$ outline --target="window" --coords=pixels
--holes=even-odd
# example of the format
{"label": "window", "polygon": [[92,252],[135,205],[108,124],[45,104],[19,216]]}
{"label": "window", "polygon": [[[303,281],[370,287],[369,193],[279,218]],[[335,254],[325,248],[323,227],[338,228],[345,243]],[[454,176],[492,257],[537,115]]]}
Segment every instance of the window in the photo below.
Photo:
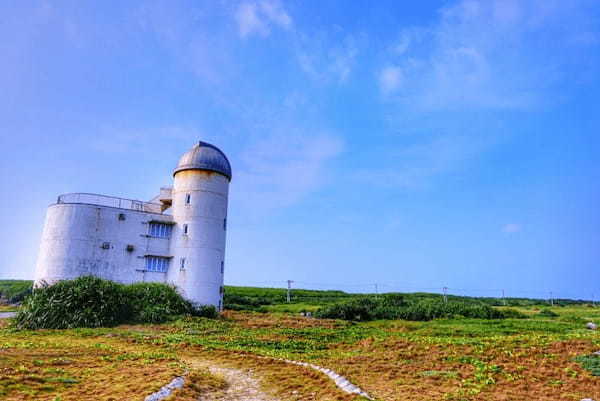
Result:
{"label": "window", "polygon": [[189,194],[186,194],[185,200],[185,204],[189,205],[191,202],[191,194],[187,193]]}
{"label": "window", "polygon": [[221,261],[221,274],[225,273],[224,272],[224,261]]}
{"label": "window", "polygon": [[180,260],[180,270],[184,270],[185,269],[185,265],[186,259],[182,257]]}
{"label": "window", "polygon": [[101,248],[106,250],[109,249],[110,249],[110,243],[108,242],[103,242],[101,246]]}
{"label": "window", "polygon": [[220,286],[220,291],[219,289],[220,293],[220,294],[224,294],[224,287],[222,286]]}
{"label": "window", "polygon": [[227,228],[227,218],[224,218],[223,223],[223,229],[226,230]]}
{"label": "window", "polygon": [[188,235],[188,224],[184,224],[183,227],[183,235]]}
{"label": "window", "polygon": [[154,272],[165,272],[168,270],[169,262],[169,258],[157,256],[146,256],[146,270]]}
{"label": "window", "polygon": [[118,216],[118,220],[122,221],[126,220],[126,215],[123,213],[119,213]]}
{"label": "window", "polygon": [[157,222],[151,222],[149,225],[149,235],[153,237],[162,238],[170,238],[172,229],[172,225],[170,224],[161,223]]}

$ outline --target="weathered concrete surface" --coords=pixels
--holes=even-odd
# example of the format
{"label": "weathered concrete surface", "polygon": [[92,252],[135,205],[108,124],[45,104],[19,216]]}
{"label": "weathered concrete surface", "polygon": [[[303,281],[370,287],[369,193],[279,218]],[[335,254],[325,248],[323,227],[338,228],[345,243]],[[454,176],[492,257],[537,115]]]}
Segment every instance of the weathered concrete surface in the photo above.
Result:
{"label": "weathered concrete surface", "polygon": [[[168,223],[172,222],[172,216],[87,204],[53,204],[48,208],[35,275],[35,281],[38,285],[43,281],[52,284],[60,280],[72,279],[85,275],[91,275],[123,283],[144,282],[165,282],[165,273],[146,271],[144,255],[148,254],[169,256],[169,239],[148,236],[149,221],[154,220]],[[133,245],[133,251],[127,251],[127,245]],[[120,219],[118,215],[123,215],[125,219]],[[108,243],[107,248],[103,248],[104,243]]]}
{"label": "weathered concrete surface", "polygon": [[[222,294],[221,289],[223,285],[227,210],[229,180],[221,174],[195,170],[187,170],[176,173],[172,192],[174,228],[171,246],[171,253],[176,258],[168,273],[168,281],[173,282],[187,298],[198,304],[212,304],[222,310]],[[185,259],[185,266],[181,270],[181,258]],[[184,234],[184,225],[187,225],[188,233]]]}

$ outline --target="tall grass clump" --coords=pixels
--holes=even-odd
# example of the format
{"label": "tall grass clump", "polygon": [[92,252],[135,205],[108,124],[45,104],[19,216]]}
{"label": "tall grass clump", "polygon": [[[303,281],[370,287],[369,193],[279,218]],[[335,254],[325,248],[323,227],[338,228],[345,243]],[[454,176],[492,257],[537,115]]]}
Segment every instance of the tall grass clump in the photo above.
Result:
{"label": "tall grass clump", "polygon": [[27,297],[14,319],[14,326],[20,329],[62,329],[82,327],[109,327],[124,323],[160,323],[178,315],[188,315],[210,317],[216,317],[218,313],[213,306],[196,307],[182,297],[174,287],[160,283],[140,283],[125,285],[91,276],[62,281],[50,286],[46,285],[35,289],[31,295]]}
{"label": "tall grass clump", "polygon": [[187,314],[196,316],[211,317],[217,317],[217,312],[215,306],[205,306],[197,308],[179,294],[174,287],[160,283],[135,283],[124,287],[126,297],[131,309],[131,320],[135,322],[144,323],[161,323],[167,321],[170,316]]}
{"label": "tall grass clump", "polygon": [[82,327],[100,327],[113,326],[123,322],[131,315],[131,308],[125,296],[122,285],[109,281],[89,276],[72,280],[62,281],[50,286],[43,286],[37,289],[26,299],[15,317],[15,326],[22,329],[60,329]]}

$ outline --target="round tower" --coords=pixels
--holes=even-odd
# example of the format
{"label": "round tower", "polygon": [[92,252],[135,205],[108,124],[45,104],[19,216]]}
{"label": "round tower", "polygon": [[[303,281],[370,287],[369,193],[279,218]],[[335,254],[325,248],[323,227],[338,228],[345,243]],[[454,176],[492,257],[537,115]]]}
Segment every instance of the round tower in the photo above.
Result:
{"label": "round tower", "polygon": [[167,280],[175,284],[186,298],[198,305],[213,305],[220,310],[222,306],[225,249],[227,222],[228,188],[232,176],[230,164],[223,152],[213,145],[203,142],[199,142],[181,157],[174,173],[174,184],[172,192],[172,212],[175,225],[171,239],[171,254],[173,258],[168,273]]}

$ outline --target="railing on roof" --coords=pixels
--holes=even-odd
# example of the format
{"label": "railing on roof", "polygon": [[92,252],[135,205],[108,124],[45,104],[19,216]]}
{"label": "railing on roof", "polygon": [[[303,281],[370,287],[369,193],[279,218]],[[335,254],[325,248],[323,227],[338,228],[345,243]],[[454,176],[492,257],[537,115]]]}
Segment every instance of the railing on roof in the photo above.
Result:
{"label": "railing on roof", "polygon": [[62,204],[76,203],[77,204],[86,204],[111,207],[126,209],[144,212],[158,213],[162,213],[161,204],[129,199],[89,193],[71,193],[58,196],[57,203]]}

